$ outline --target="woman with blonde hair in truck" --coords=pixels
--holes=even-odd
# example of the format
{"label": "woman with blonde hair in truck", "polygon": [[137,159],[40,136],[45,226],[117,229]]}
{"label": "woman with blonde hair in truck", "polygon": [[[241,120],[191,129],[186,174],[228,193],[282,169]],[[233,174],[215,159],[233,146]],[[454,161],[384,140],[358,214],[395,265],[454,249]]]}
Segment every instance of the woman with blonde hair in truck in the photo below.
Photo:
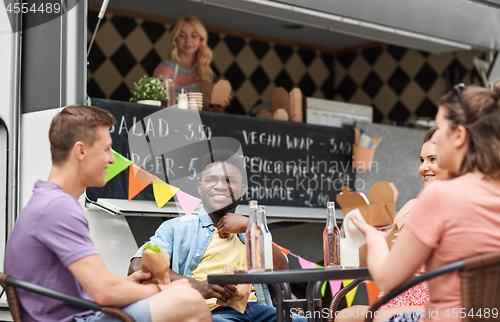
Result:
{"label": "woman with blonde hair in truck", "polygon": [[199,81],[212,81],[214,74],[210,66],[213,56],[211,49],[207,46],[208,35],[207,31],[199,19],[192,15],[188,15],[181,18],[176,22],[170,34],[170,38],[173,45],[173,49],[171,53],[171,57],[161,62],[156,68],[153,74],[154,78],[162,75],[165,79],[167,76],[175,82],[176,94],[180,93],[182,88],[187,92],[199,92]]}
{"label": "woman with blonde hair in truck", "polygon": [[[210,66],[213,56],[212,52],[207,43],[208,37],[207,31],[199,19],[192,15],[187,15],[178,20],[170,33],[170,37],[173,47],[170,58],[161,62],[154,71],[153,76],[162,80],[168,78],[172,79],[175,85],[175,95],[177,96],[183,89],[185,93],[194,92],[200,92],[200,82],[213,82],[215,77],[214,73]],[[222,112],[229,104],[230,95],[222,105],[210,106],[207,101],[203,107],[204,110],[217,112]]]}

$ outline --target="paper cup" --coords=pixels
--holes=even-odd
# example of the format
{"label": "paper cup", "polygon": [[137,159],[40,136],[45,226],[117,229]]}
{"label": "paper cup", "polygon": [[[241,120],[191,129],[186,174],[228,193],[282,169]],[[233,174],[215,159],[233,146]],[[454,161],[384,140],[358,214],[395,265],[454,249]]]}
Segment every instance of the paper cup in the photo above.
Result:
{"label": "paper cup", "polygon": [[349,246],[346,238],[340,238],[340,246],[341,262],[341,266],[344,268],[359,268],[359,250],[357,249],[352,248]]}
{"label": "paper cup", "polygon": [[188,103],[188,109],[191,110],[198,110],[198,104],[192,100],[189,100]]}

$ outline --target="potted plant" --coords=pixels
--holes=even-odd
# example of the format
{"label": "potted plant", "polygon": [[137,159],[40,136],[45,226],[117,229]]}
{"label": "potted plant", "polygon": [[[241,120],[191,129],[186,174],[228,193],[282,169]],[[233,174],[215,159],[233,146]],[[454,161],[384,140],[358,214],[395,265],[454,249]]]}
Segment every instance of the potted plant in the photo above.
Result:
{"label": "potted plant", "polygon": [[134,82],[134,86],[135,90],[131,91],[131,96],[130,101],[136,102],[144,104],[155,105],[160,106],[162,101],[167,100],[168,96],[159,79],[152,77],[147,76],[149,75],[144,75],[138,82]]}

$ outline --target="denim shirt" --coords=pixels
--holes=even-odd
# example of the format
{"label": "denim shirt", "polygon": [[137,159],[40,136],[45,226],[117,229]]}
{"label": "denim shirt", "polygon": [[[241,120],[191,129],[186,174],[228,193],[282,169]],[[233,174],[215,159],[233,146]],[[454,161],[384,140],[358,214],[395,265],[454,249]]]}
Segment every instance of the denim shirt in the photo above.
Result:
{"label": "denim shirt", "polygon": [[[202,207],[197,215],[187,215],[169,220],[162,223],[156,231],[154,236],[150,237],[150,242],[167,251],[171,259],[171,264],[170,268],[177,273],[188,277],[192,277],[192,271],[196,268],[204,254],[213,236],[214,228],[213,221],[204,208]],[[143,245],[133,257],[142,257]],[[241,241],[245,244],[245,233],[238,234]]]}

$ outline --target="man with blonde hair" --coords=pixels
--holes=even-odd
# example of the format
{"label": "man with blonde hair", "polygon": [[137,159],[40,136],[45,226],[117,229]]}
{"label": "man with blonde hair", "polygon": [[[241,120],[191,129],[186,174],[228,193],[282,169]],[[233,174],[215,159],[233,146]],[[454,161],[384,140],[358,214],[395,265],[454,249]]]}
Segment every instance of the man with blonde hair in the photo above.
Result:
{"label": "man with blonde hair", "polygon": [[[101,305],[121,307],[137,321],[211,321],[211,317],[201,294],[185,281],[174,282],[168,285],[139,284],[150,277],[150,273],[136,272],[125,279],[112,275],[106,268],[90,238],[88,224],[83,211],[77,200],[87,187],[101,187],[105,185],[106,167],[114,162],[109,127],[115,124],[115,119],[107,112],[95,107],[82,105],[73,105],[65,108],[53,119],[49,132],[53,165],[47,181],[37,181],[31,199],[21,213],[7,243],[5,259],[5,272],[11,276],[64,293],[96,302]],[[118,321],[116,318],[32,293],[19,290],[19,297],[23,308],[22,313],[23,321]]]}

